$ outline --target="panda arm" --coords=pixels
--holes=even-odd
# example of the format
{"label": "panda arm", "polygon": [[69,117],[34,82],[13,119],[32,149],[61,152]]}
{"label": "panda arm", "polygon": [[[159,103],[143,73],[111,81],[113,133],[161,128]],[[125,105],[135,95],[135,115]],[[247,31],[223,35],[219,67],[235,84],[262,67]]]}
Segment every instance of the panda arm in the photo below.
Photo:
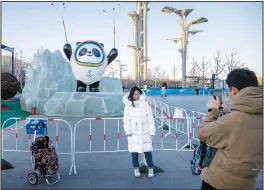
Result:
{"label": "panda arm", "polygon": [[69,61],[70,61],[71,56],[72,54],[72,50],[71,45],[67,43],[67,44],[64,45],[63,50],[65,54]]}
{"label": "panda arm", "polygon": [[108,59],[108,65],[113,61],[115,60],[118,55],[118,50],[116,48],[112,48],[107,57]]}

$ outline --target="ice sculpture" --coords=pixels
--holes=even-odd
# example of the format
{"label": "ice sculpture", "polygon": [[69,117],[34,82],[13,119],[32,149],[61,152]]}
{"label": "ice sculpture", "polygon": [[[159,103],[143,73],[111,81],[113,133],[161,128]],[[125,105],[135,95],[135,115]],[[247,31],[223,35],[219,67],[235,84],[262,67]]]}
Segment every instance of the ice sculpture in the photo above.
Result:
{"label": "ice sculpture", "polygon": [[99,92],[123,92],[122,85],[121,81],[119,79],[115,78],[107,78],[105,77],[101,79],[99,85]]}
{"label": "ice sculpture", "polygon": [[124,92],[115,93],[107,92],[70,92],[72,93],[57,92],[52,98],[48,100],[44,107],[44,115],[53,116],[77,117],[95,117],[100,116],[104,117],[109,116],[119,116],[123,115],[124,106],[121,100]]}
{"label": "ice sculpture", "polygon": [[101,92],[76,92],[77,83],[69,62],[67,62],[58,50],[53,53],[48,50],[44,50],[36,59],[37,60],[27,68],[25,86],[22,92],[22,96],[20,100],[21,104],[21,109],[30,112],[32,107],[36,106],[38,114],[42,114],[48,116],[79,117],[93,117],[100,116],[104,117],[109,116],[121,116],[123,113],[124,106],[121,100],[123,95],[122,86],[119,79],[103,78],[101,79],[99,88]]}

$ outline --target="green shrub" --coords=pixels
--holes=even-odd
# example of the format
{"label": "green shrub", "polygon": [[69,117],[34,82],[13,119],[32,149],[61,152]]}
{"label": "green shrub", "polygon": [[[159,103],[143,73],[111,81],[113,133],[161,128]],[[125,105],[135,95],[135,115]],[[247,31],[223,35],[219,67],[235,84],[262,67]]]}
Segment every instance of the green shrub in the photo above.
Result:
{"label": "green shrub", "polygon": [[10,163],[3,159],[1,159],[1,170],[6,170],[15,168],[10,164]]}
{"label": "green shrub", "polygon": [[1,93],[2,99],[9,99],[14,97],[20,89],[20,83],[17,79],[16,77],[9,73],[5,72],[4,71],[1,75]]}

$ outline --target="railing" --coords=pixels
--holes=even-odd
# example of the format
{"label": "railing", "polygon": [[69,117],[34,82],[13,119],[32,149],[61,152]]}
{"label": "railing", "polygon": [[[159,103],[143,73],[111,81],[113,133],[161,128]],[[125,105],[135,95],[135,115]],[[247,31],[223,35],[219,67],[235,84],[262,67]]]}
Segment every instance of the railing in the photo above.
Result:
{"label": "railing", "polygon": [[[46,121],[48,133],[49,136],[54,136],[55,147],[58,154],[62,154],[71,155],[71,164],[69,174],[70,176],[72,171],[76,174],[76,154],[107,153],[127,152],[127,138],[124,132],[123,125],[123,118],[104,118],[98,117],[96,118],[84,118],[80,120],[72,127],[68,121],[62,119],[46,118],[10,118],[4,122],[2,128],[2,158],[4,151],[21,152],[30,152],[30,146],[32,142],[32,135],[30,134],[22,136],[26,133],[25,129],[29,122],[37,122],[40,120]],[[198,127],[206,115],[203,113],[192,111],[188,114],[185,109],[178,107],[170,106],[163,102],[147,97],[148,102],[152,108],[152,112],[155,118],[157,129],[153,145],[154,150],[183,151],[192,151],[193,147],[192,141],[199,141],[197,134],[198,134]],[[59,138],[60,133],[62,138],[68,143],[63,143],[70,151],[61,151]],[[16,120],[16,124],[4,129],[5,124],[10,120]],[[61,128],[69,128],[69,135],[62,134]],[[14,137],[14,146],[6,143],[6,140],[10,141]],[[25,148],[23,149],[19,148],[19,141],[23,141]],[[84,150],[79,150],[82,148],[87,148]],[[80,130],[82,126],[84,129]],[[61,124],[64,127],[60,127]]]}
{"label": "railing", "polygon": [[[33,125],[39,122],[39,120],[43,121],[46,123],[47,131],[52,130],[55,134],[55,138],[51,139],[55,144],[56,150],[58,154],[72,155],[71,156],[71,164],[69,174],[70,176],[71,171],[73,168],[73,160],[74,156],[72,152],[73,136],[73,132],[71,126],[67,121],[62,119],[46,118],[21,118],[13,117],[8,119],[3,123],[2,128],[2,158],[4,158],[4,153],[5,151],[12,152],[31,152],[30,149],[31,143],[32,145],[33,135],[31,134],[27,134],[26,130],[26,126],[32,123]],[[68,136],[70,140],[69,147],[69,152],[65,151],[61,152],[59,146],[59,131],[61,128],[59,127],[59,123],[64,123],[64,125],[61,125],[69,129],[69,136]],[[6,128],[4,128],[6,123],[11,120],[15,120],[15,124],[12,125]],[[12,140],[10,140],[14,138],[14,146],[12,146]],[[5,142],[6,138],[10,144],[6,144]],[[19,144],[23,146],[24,144],[24,148],[19,148]],[[25,147],[25,141],[28,141],[27,145]],[[47,127],[50,126],[54,126],[55,124],[55,128],[52,127]],[[62,138],[68,138],[64,136],[63,136]],[[49,136],[49,131],[48,134]],[[7,138],[4,137],[9,137]]]}

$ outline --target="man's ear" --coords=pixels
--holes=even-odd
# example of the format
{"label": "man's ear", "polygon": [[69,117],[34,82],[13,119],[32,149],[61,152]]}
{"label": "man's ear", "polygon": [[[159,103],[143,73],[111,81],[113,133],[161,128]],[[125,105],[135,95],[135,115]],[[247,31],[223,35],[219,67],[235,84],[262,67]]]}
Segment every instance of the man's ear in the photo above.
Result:
{"label": "man's ear", "polygon": [[235,87],[230,87],[232,88],[231,91],[232,96],[233,95],[237,95],[239,92],[239,90]]}

